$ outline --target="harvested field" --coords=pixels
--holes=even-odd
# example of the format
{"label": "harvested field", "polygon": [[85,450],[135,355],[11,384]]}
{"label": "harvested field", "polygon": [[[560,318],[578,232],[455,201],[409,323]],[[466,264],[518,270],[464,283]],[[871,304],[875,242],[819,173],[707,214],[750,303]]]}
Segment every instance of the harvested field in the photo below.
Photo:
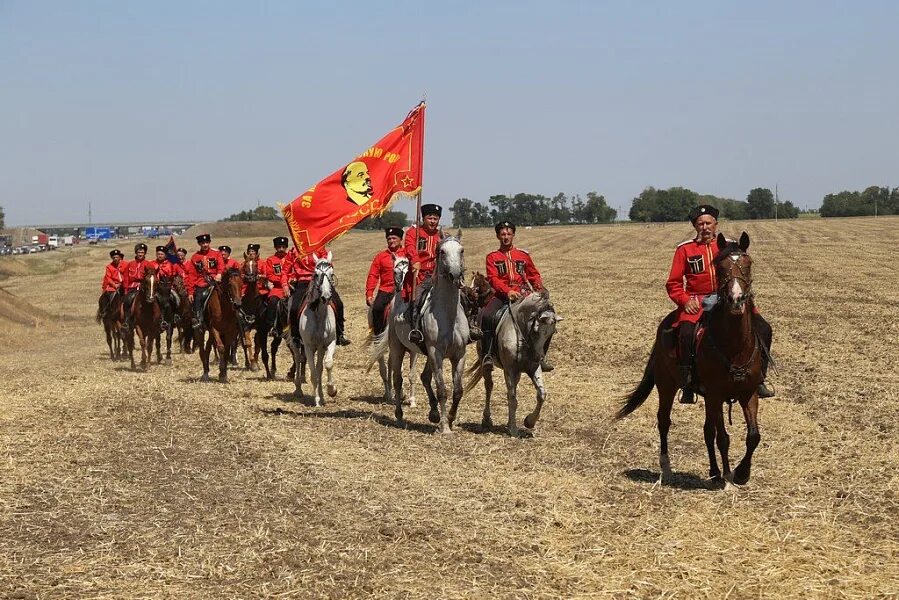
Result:
{"label": "harvested field", "polygon": [[[175,354],[174,365],[136,373],[108,359],[101,329],[93,319],[108,248],[86,247],[0,261],[0,464],[0,590],[18,598],[374,597],[379,598],[645,598],[899,598],[899,452],[899,285],[899,217],[721,224],[726,235],[750,232],[758,303],[775,328],[776,398],[762,402],[761,439],[750,483],[731,494],[708,485],[701,406],[675,406],[670,440],[675,485],[657,487],[656,397],[621,423],[609,420],[624,393],[640,378],[658,321],[671,307],[663,289],[674,245],[691,234],[689,226],[550,227],[519,231],[519,245],[532,253],[563,317],[550,356],[557,370],[547,376],[549,399],[533,438],[511,439],[501,431],[481,432],[482,388],[464,397],[455,436],[434,436],[422,405],[407,411],[408,429],[395,428],[392,407],[382,404],[378,374],[365,372],[363,283],[371,258],[384,242],[379,234],[351,233],[334,244],[335,260],[353,345],[337,350],[338,397],[319,410],[292,399],[292,382],[261,380],[260,374],[234,369],[229,385],[199,384],[200,357]],[[464,233],[469,269],[483,269],[483,255],[496,245],[492,230],[471,230]],[[735,410],[731,460],[741,457],[745,428]],[[505,423],[505,390],[498,384],[493,422]],[[231,236],[213,238],[236,249],[255,239]],[[257,232],[266,252],[281,226]],[[533,392],[522,384],[520,415],[533,405]],[[27,299],[22,320],[9,312]]]}

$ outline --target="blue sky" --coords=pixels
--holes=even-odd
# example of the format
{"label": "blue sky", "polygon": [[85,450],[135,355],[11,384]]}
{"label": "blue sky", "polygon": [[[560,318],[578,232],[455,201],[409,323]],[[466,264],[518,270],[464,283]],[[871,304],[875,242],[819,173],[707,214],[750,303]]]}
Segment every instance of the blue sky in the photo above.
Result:
{"label": "blue sky", "polygon": [[438,2],[25,2],[0,0],[0,200],[9,224],[85,222],[90,201],[94,220],[215,219],[257,205],[289,201],[377,140],[426,94],[428,102],[424,187],[424,200],[449,205],[460,196],[484,203],[491,194],[526,192],[547,194],[599,192],[625,212],[643,187],[682,185],[701,192],[744,199],[750,188],[779,186],[781,197],[804,207],[817,207],[826,193],[875,185],[899,186],[899,34],[899,2]]}

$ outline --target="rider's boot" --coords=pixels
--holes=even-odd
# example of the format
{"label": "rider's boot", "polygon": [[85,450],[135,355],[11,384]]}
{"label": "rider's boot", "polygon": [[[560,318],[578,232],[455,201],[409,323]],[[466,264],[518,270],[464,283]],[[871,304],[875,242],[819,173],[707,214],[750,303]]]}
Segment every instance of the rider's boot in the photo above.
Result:
{"label": "rider's boot", "polygon": [[412,328],[409,334],[408,338],[410,342],[417,344],[423,343],[423,335],[419,328],[419,317],[416,303],[412,307],[410,320],[410,324]]}
{"label": "rider's boot", "polygon": [[483,350],[484,355],[481,361],[482,367],[488,370],[494,368],[493,350],[495,333],[492,327],[485,324],[482,330],[481,347]]}
{"label": "rider's boot", "polygon": [[336,330],[337,328],[336,337],[336,341],[337,345],[344,346],[350,345],[351,341],[345,337],[344,330],[344,324],[341,319],[341,321],[337,323]]}

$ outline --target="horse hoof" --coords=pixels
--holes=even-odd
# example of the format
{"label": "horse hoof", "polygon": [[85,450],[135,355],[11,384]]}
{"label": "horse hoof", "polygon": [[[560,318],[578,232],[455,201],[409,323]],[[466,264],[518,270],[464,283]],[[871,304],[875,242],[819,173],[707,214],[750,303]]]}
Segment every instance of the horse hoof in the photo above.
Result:
{"label": "horse hoof", "polygon": [[220,376],[218,379],[219,383],[227,384],[229,382],[227,376]]}
{"label": "horse hoof", "polygon": [[739,485],[744,485],[749,482],[750,476],[750,468],[740,465],[734,470],[732,480],[734,484]]}
{"label": "horse hoof", "polygon": [[481,424],[481,429],[484,431],[488,431],[492,429],[493,425],[492,419],[488,418],[483,418]]}
{"label": "horse hoof", "polygon": [[428,418],[431,423],[436,424],[440,422],[440,416],[439,411],[435,410],[431,410],[428,414]]}
{"label": "horse hoof", "polygon": [[204,373],[201,377],[200,380],[202,382],[206,383],[210,381],[209,375]]}
{"label": "horse hoof", "polygon": [[337,395],[338,391],[337,387],[329,385],[328,387],[327,385],[327,392],[330,397],[334,397]]}
{"label": "horse hoof", "polygon": [[397,422],[398,425],[401,426],[404,424],[404,417],[402,409],[398,408],[395,411],[395,418]]}
{"label": "horse hoof", "polygon": [[535,427],[538,417],[530,413],[524,420],[523,424],[526,428],[531,429]]}
{"label": "horse hoof", "polygon": [[519,431],[517,427],[513,426],[509,426],[508,429],[509,436],[515,438],[519,437]]}
{"label": "horse hoof", "polygon": [[448,423],[443,425],[442,425],[438,428],[438,432],[442,435],[447,436],[452,435],[455,433],[454,432]]}

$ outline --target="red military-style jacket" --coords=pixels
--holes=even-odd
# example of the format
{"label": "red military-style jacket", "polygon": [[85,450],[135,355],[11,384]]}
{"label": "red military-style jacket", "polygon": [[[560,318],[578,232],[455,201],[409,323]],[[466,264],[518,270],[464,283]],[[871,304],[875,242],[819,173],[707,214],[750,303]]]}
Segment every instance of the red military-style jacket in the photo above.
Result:
{"label": "red military-style jacket", "polygon": [[282,262],[282,286],[293,282],[304,281],[311,281],[314,274],[316,260],[314,254],[310,254],[302,258],[298,258],[295,248],[291,248]]}
{"label": "red military-style jacket", "polygon": [[514,247],[507,252],[496,250],[488,254],[486,258],[486,276],[488,281],[500,298],[506,300],[511,291],[522,293],[527,293],[531,291],[528,284],[535,290],[539,290],[543,288],[542,278],[528,252]]}
{"label": "red military-style jacket", "polygon": [[224,263],[221,254],[218,250],[210,248],[205,254],[199,251],[193,254],[185,265],[186,276],[185,281],[185,285],[189,294],[193,295],[196,288],[204,288],[210,285],[206,277],[213,278],[224,273]]}
{"label": "red military-style jacket", "polygon": [[[704,297],[717,291],[718,284],[716,272],[712,262],[718,251],[717,240],[713,238],[709,244],[703,244],[695,239],[682,242],[676,248],[666,286],[669,297],[679,307],[677,323],[684,321],[696,323],[702,314],[701,304]],[[692,314],[687,313],[684,308],[688,301],[694,296],[700,304],[700,309],[698,313]]]}
{"label": "red military-style jacket", "polygon": [[147,259],[141,260],[133,259],[135,260],[128,261],[123,270],[124,282],[126,291],[139,289],[144,276],[145,270],[148,266],[153,266]]}
{"label": "red military-style jacket", "polygon": [[[260,292],[264,293],[276,298],[284,298],[282,286],[284,260],[287,256],[286,252],[283,257],[279,256],[275,254],[260,262],[260,275],[265,278],[265,282],[260,281]],[[269,281],[274,286],[270,291],[264,283]]]}
{"label": "red military-style jacket", "polygon": [[422,227],[417,228],[413,226],[406,230],[404,240],[404,247],[406,256],[408,256],[412,265],[418,261],[421,266],[418,273],[417,282],[419,283],[432,274],[436,265],[436,249],[440,241],[440,230],[438,229],[433,233],[429,233]]}
{"label": "red military-style jacket", "polygon": [[369,270],[366,282],[366,298],[373,298],[378,290],[388,293],[392,293],[395,289],[394,282],[394,256],[406,256],[404,248],[400,247],[396,252],[392,252],[388,249],[383,250],[374,257]]}
{"label": "red military-style jacket", "polygon": [[124,277],[122,269],[126,262],[121,260],[117,266],[111,262],[107,264],[102,282],[102,292],[113,292],[118,291],[120,287],[124,285]]}
{"label": "red military-style jacket", "polygon": [[183,273],[183,270],[180,264],[175,264],[165,259],[162,261],[153,261],[153,264],[157,270],[158,275],[163,278],[172,279],[176,276]]}
{"label": "red military-style jacket", "polygon": [[240,270],[242,265],[235,258],[230,257],[226,260],[223,259],[224,264],[222,271],[222,274],[231,269],[235,269]]}

